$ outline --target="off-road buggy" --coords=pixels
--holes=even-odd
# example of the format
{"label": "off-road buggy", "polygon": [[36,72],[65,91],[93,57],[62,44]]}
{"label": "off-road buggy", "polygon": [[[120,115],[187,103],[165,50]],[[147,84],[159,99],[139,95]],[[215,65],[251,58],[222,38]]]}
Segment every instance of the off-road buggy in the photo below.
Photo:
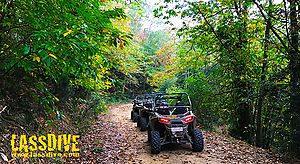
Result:
{"label": "off-road buggy", "polygon": [[139,108],[139,113],[137,123],[137,125],[140,129],[140,131],[145,131],[147,130],[147,126],[149,121],[149,117],[150,115],[149,111],[153,109],[154,100],[156,93],[151,93],[153,94],[146,94],[144,95],[143,106],[142,108]]}
{"label": "off-road buggy", "polygon": [[196,126],[196,117],[193,113],[190,99],[187,93],[182,92],[178,93],[161,93],[156,95],[154,100],[153,109],[149,111],[151,113],[149,117],[148,131],[148,139],[150,143],[151,149],[151,153],[156,154],[160,153],[162,145],[173,143],[191,143],[193,151],[199,152],[203,150],[204,146],[204,141],[202,133]]}
{"label": "off-road buggy", "polygon": [[142,95],[138,95],[138,97],[137,95],[133,101],[132,100],[133,106],[131,113],[131,120],[134,120],[132,121],[137,122],[139,113],[139,109],[142,108],[143,108],[143,104],[144,96]]}

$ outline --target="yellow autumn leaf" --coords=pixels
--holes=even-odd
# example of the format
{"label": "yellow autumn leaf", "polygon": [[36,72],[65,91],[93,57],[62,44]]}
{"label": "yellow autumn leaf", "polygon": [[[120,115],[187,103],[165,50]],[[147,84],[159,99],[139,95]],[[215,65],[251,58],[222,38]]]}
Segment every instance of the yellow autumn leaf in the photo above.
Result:
{"label": "yellow autumn leaf", "polygon": [[57,57],[55,55],[51,54],[49,54],[49,56],[54,58],[57,59]]}
{"label": "yellow autumn leaf", "polygon": [[112,85],[111,84],[111,82],[107,81],[104,83],[108,86]]}
{"label": "yellow autumn leaf", "polygon": [[59,101],[59,99],[58,98],[54,96],[54,98],[58,103]]}
{"label": "yellow autumn leaf", "polygon": [[68,35],[73,31],[71,30],[67,30],[63,35],[64,37]]}
{"label": "yellow autumn leaf", "polygon": [[33,55],[33,61],[37,61],[39,63],[40,62],[40,58],[39,57],[35,55],[34,57]]}

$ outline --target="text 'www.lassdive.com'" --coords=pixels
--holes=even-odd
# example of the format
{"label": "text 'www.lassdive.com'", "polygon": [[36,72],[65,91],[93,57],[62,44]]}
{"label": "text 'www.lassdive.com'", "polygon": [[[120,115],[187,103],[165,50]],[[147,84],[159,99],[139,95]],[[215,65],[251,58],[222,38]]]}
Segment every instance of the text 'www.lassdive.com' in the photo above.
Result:
{"label": "text 'www.lassdive.com'", "polygon": [[22,157],[26,158],[37,157],[48,157],[50,158],[61,157],[65,158],[70,157],[79,157],[80,155],[80,150],[78,147],[78,140],[80,136],[78,135],[64,134],[60,135],[50,134],[37,136],[35,135],[29,136],[25,135],[21,135],[19,136],[15,134],[13,134],[11,140],[11,145],[12,151],[11,156],[14,157]]}

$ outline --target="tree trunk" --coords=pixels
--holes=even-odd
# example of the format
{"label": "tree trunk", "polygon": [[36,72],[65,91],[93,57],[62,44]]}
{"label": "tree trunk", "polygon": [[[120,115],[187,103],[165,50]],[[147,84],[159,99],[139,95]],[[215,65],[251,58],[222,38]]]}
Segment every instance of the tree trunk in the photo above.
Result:
{"label": "tree trunk", "polygon": [[271,11],[270,9],[272,5],[272,1],[270,0],[269,1],[269,11],[268,18],[266,26],[265,34],[264,47],[264,52],[263,59],[264,59],[261,72],[262,73],[260,81],[261,81],[260,90],[260,94],[257,105],[256,125],[256,146],[261,147],[262,145],[262,117],[261,115],[263,107],[263,103],[265,99],[266,93],[265,89],[264,88],[266,78],[265,74],[267,73],[267,61],[268,55],[267,55],[269,44],[270,32],[271,24],[271,20],[270,15],[269,17]]}
{"label": "tree trunk", "polygon": [[234,66],[235,68],[235,74],[236,78],[234,80],[234,87],[237,88],[236,95],[237,104],[236,105],[236,109],[238,117],[239,118],[237,124],[237,131],[240,135],[241,139],[250,142],[251,140],[251,128],[250,130],[251,118],[250,109],[251,107],[247,100],[248,98],[248,94],[249,86],[246,80],[243,78],[245,74],[246,70],[246,63],[245,59],[247,58],[244,56],[248,54],[244,52],[248,43],[248,42],[245,35],[247,31],[248,12],[247,1],[244,2],[240,1],[234,1],[234,3],[235,11],[242,26],[237,26],[237,33],[239,42],[235,45],[236,51],[232,50],[236,52],[236,59],[238,64]]}
{"label": "tree trunk", "polygon": [[290,0],[290,37],[291,41],[289,47],[290,48],[289,55],[290,60],[289,67],[291,75],[290,87],[291,91],[290,101],[291,123],[291,127],[292,133],[291,140],[292,138],[291,147],[292,151],[296,153],[296,154],[300,154],[300,83],[300,64],[299,43],[299,28],[298,24],[297,17],[299,13],[297,13],[297,0]]}

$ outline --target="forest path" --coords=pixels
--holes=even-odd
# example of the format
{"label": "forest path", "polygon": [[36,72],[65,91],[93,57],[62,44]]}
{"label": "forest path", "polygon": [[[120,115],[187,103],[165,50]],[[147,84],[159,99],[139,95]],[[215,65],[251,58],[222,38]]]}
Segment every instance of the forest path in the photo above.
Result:
{"label": "forest path", "polygon": [[132,104],[123,104],[111,106],[108,113],[99,115],[97,121],[95,122],[87,133],[81,136],[81,157],[76,159],[73,158],[66,162],[68,163],[131,163],[143,164],[154,163],[152,164],[165,163],[179,164],[186,163],[247,163],[285,163],[283,159],[278,155],[266,150],[254,147],[246,143],[227,136],[222,135],[212,132],[204,131],[205,145],[203,152],[193,152],[190,145],[186,144],[182,145],[170,145],[163,147],[161,153],[157,155],[150,154],[150,147],[147,141],[147,132],[140,132],[135,123],[130,120],[130,113],[132,108]]}

